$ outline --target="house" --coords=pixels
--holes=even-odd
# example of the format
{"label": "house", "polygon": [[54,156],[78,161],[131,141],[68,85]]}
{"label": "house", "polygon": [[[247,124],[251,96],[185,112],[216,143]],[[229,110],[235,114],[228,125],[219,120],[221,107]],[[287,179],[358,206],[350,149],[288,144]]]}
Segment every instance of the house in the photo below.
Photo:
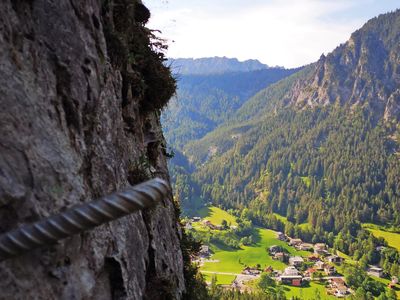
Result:
{"label": "house", "polygon": [[345,297],[350,293],[348,288],[345,286],[340,286],[342,287],[338,287],[334,289],[334,295],[339,298]]}
{"label": "house", "polygon": [[313,249],[313,245],[308,243],[303,243],[295,247],[299,250],[306,251],[308,251]]}
{"label": "house", "polygon": [[218,230],[217,226],[215,226],[215,225],[211,223],[211,221],[204,219],[206,220],[202,220],[204,221],[202,222],[204,226],[206,226],[213,230]]}
{"label": "house", "polygon": [[302,240],[300,239],[294,239],[290,238],[289,240],[289,244],[290,246],[294,246],[302,244]]}
{"label": "house", "polygon": [[286,237],[284,233],[281,232],[277,232],[277,238],[282,241],[286,241]]}
{"label": "house", "polygon": [[391,283],[396,284],[400,283],[399,282],[399,281],[398,277],[394,276],[393,275],[391,282]]}
{"label": "house", "polygon": [[301,286],[301,282],[303,279],[304,278],[300,275],[291,275],[293,276],[286,275],[282,275],[279,279],[282,283],[283,284],[287,284],[295,286]]}
{"label": "house", "polygon": [[327,251],[326,244],[322,243],[318,243],[314,245],[314,253],[320,255],[326,255],[330,253]]}
{"label": "house", "polygon": [[192,220],[193,222],[197,222],[201,221],[201,218],[199,217],[193,217]]}
{"label": "house", "polygon": [[337,264],[341,264],[342,263],[344,259],[341,257],[336,255],[332,255],[326,258],[328,262]]}
{"label": "house", "polygon": [[278,260],[283,262],[287,261],[286,260],[287,255],[283,252],[279,252],[275,253],[275,254],[273,258],[274,260]]}
{"label": "house", "polygon": [[208,226],[213,223],[210,222],[212,221],[210,221],[206,219],[205,218],[202,222],[203,225]]}
{"label": "house", "polygon": [[282,284],[285,284],[295,286],[301,286],[302,282],[302,278],[303,279],[301,275],[281,275],[279,278],[279,282],[280,280]]}
{"label": "house", "polygon": [[333,294],[337,297],[343,297],[347,296],[350,292],[343,279],[341,278],[333,278],[329,280],[329,285],[332,289],[333,290]]}
{"label": "house", "polygon": [[367,274],[373,276],[380,278],[383,276],[383,269],[375,266],[373,266],[368,269]]}
{"label": "house", "polygon": [[332,287],[344,286],[346,285],[344,280],[342,278],[338,277],[339,278],[333,278],[329,280],[329,283],[331,286]]}
{"label": "house", "polygon": [[324,268],[325,263],[319,260],[319,261],[316,262],[315,265],[314,265],[317,270],[323,270]]}
{"label": "house", "polygon": [[306,259],[310,262],[314,262],[314,263],[320,260],[318,255],[313,254],[315,255],[311,255]]}
{"label": "house", "polygon": [[304,259],[303,258],[299,256],[294,256],[296,257],[290,257],[289,260],[289,264],[292,266],[299,266],[304,263]]}
{"label": "house", "polygon": [[285,268],[284,273],[281,275],[290,276],[299,275],[299,271],[293,266]]}
{"label": "house", "polygon": [[312,275],[313,274],[318,271],[314,268],[309,268],[304,272],[304,276],[307,277],[311,277]]}
{"label": "house", "polygon": [[265,268],[264,271],[266,273],[273,273],[274,269],[270,266],[269,266]]}
{"label": "house", "polygon": [[298,270],[293,266],[285,268],[284,273],[280,276],[278,280],[281,281],[282,284],[286,284],[296,286],[301,286],[302,280],[303,279]]}
{"label": "house", "polygon": [[250,267],[246,267],[242,270],[241,274],[248,275],[257,275],[261,274],[261,271],[259,269]]}
{"label": "house", "polygon": [[381,252],[387,248],[384,246],[377,246],[376,249],[376,251]]}
{"label": "house", "polygon": [[199,256],[203,258],[207,258],[209,257],[211,253],[210,252],[209,246],[205,245],[202,245],[199,252]]}
{"label": "house", "polygon": [[193,228],[191,223],[189,221],[187,224],[186,222],[185,229],[187,230],[191,230]]}
{"label": "house", "polygon": [[281,247],[276,245],[273,245],[269,247],[268,250],[271,255],[272,253],[272,255],[282,251]]}
{"label": "house", "polygon": [[336,272],[336,271],[335,267],[331,266],[332,265],[325,264],[323,268],[325,273],[329,276],[335,274]]}

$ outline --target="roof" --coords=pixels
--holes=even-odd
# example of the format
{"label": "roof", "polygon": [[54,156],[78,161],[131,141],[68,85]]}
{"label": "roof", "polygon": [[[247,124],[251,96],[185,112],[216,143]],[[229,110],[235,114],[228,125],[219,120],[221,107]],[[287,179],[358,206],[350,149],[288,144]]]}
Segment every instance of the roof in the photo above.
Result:
{"label": "roof", "polygon": [[324,269],[334,269],[334,266],[328,265],[324,265]]}
{"label": "roof", "polygon": [[292,242],[302,242],[302,240],[298,238],[293,238],[289,240]]}
{"label": "roof", "polygon": [[344,283],[344,280],[341,278],[332,278],[330,279],[332,282],[339,283]]}
{"label": "roof", "polygon": [[209,251],[209,246],[205,245],[202,245],[200,251]]}
{"label": "roof", "polygon": [[294,261],[299,261],[303,262],[304,260],[302,257],[298,256],[293,256],[295,257],[290,257],[289,260]]}
{"label": "roof", "polygon": [[283,279],[301,279],[304,278],[300,275],[281,275],[280,278]]}
{"label": "roof", "polygon": [[369,268],[368,271],[383,271],[383,269],[379,267],[373,266]]}
{"label": "roof", "polygon": [[285,268],[284,273],[282,274],[286,275],[291,276],[300,274],[299,273],[299,271],[294,267],[293,266]]}
{"label": "roof", "polygon": [[313,268],[310,268],[305,271],[311,273],[317,272],[317,270]]}

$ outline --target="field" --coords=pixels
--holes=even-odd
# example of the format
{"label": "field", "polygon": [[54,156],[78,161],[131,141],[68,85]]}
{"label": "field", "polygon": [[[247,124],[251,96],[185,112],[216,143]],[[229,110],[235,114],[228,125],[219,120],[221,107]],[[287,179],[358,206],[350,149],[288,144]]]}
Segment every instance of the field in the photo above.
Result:
{"label": "field", "polygon": [[320,297],[321,295],[320,299],[328,299],[330,300],[337,299],[336,297],[332,296],[326,294],[326,290],[324,285],[319,283],[311,282],[309,287],[304,287],[300,288],[300,287],[285,286],[283,287],[286,292],[286,297],[289,299],[296,296],[303,300],[311,300],[316,299],[317,291],[319,291]]}
{"label": "field", "polygon": [[[311,252],[302,251],[298,251],[276,238],[276,232],[267,229],[259,228],[254,228],[253,238],[255,236],[255,242],[250,246],[242,246],[241,249],[233,249],[217,244],[211,244],[211,248],[213,252],[212,260],[219,260],[219,262],[207,262],[199,269],[202,271],[206,281],[210,281],[213,272],[239,274],[243,269],[245,265],[254,266],[258,264],[262,267],[271,266],[276,269],[282,270],[287,266],[283,263],[272,259],[268,254],[266,249],[273,245],[280,245],[287,249],[293,255],[301,255],[308,256]],[[216,207],[206,207],[197,212],[197,215],[210,221],[214,224],[220,224],[224,218],[227,222],[236,225],[235,217],[223,210]],[[230,284],[234,279],[235,275],[217,274],[217,284]],[[197,230],[208,230],[201,227],[201,224],[193,223],[193,227]]]}
{"label": "field", "polygon": [[226,220],[229,224],[235,226],[237,225],[236,220],[236,218],[227,212],[217,207],[204,207],[198,211],[197,214],[200,217],[205,218],[215,225],[220,225],[222,221],[222,220]]}
{"label": "field", "polygon": [[286,224],[288,222],[286,217],[278,214],[277,213],[273,213],[274,216],[283,223]]}
{"label": "field", "polygon": [[218,260],[221,262],[215,263],[205,263],[200,270],[207,271],[237,273],[241,272],[245,265],[252,266],[259,264],[263,267],[271,266],[275,269],[282,270],[287,266],[283,263],[272,259],[267,253],[266,249],[273,245],[280,245],[287,249],[292,255],[301,255],[308,256],[311,252],[302,251],[298,251],[288,245],[284,242],[277,239],[275,231],[259,228],[255,228],[256,243],[251,246],[244,246],[240,249],[233,249],[221,248],[217,245],[212,245],[212,249],[215,253],[212,257],[213,260]]}
{"label": "field", "polygon": [[[218,285],[228,285],[232,283],[236,276],[234,275],[228,275],[220,274],[216,274],[217,282]],[[212,273],[202,273],[203,276],[206,281],[207,282],[211,282],[211,279],[213,275]]]}
{"label": "field", "polygon": [[[205,280],[209,282],[215,271],[217,278],[217,284],[230,284],[235,278],[235,274],[239,274],[245,266],[255,266],[260,263],[261,268],[270,266],[278,270],[283,270],[287,265],[279,261],[273,260],[268,254],[266,250],[273,245],[279,245],[285,248],[292,256],[296,255],[305,257],[310,255],[310,252],[304,251],[298,251],[284,242],[277,239],[275,231],[255,226],[253,234],[254,242],[251,246],[241,246],[241,249],[233,249],[226,246],[213,243],[210,245],[213,253],[211,259],[219,262],[206,262],[200,268]],[[324,285],[316,282],[311,282],[309,287],[294,287],[285,285],[280,287],[284,290],[288,298],[296,296],[302,299],[315,299],[316,295],[320,293],[321,299],[337,299],[332,296],[328,296]],[[227,212],[217,207],[206,207],[196,212],[197,215],[210,221],[216,225],[225,220],[232,225],[236,225],[235,217],[231,215]],[[389,245],[400,250],[400,234],[383,230],[383,228],[373,224],[364,224],[363,226],[373,233],[375,236],[384,238],[388,241]],[[337,253],[346,259],[347,263],[352,264],[356,263],[352,259],[343,253]],[[193,226],[196,230],[210,230],[205,228],[199,223],[194,223]],[[275,213],[276,217],[285,223],[288,219]],[[380,281],[386,284],[390,281],[385,279],[374,278],[373,279]],[[304,228],[311,225],[304,223],[299,225]],[[397,290],[397,294],[400,298],[400,290]],[[338,267],[339,273],[343,269]],[[252,285],[256,285],[255,281]]]}
{"label": "field", "polygon": [[364,224],[363,226],[369,231],[376,237],[381,237],[385,239],[388,243],[388,245],[400,251],[400,234],[398,233],[383,230],[383,229],[376,225],[372,224]]}

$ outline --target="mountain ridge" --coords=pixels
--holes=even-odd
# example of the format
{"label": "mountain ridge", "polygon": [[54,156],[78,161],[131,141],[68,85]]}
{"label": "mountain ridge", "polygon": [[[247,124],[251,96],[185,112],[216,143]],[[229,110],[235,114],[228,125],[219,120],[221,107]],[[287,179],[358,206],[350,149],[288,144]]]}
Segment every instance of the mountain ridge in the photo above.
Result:
{"label": "mountain ridge", "polygon": [[[262,63],[256,59],[251,59],[240,61],[236,58],[220,57],[216,56],[214,57],[192,58],[169,58],[166,64],[170,65],[173,72],[179,75],[201,75],[222,74],[232,72],[246,72],[272,68],[267,65]],[[281,67],[272,67],[276,69]]]}
{"label": "mountain ridge", "polygon": [[[352,205],[351,213],[360,215],[356,220],[384,222],[390,214],[397,223],[400,219],[393,209],[400,203],[400,195],[393,183],[400,180],[395,174],[399,173],[398,158],[400,135],[397,92],[400,82],[398,74],[399,66],[399,54],[400,10],[373,19],[353,34],[349,42],[343,44],[326,56],[322,56],[318,62],[308,65],[298,72],[260,91],[237,111],[232,118],[200,140],[190,143],[183,149],[185,154],[198,168],[191,177],[202,190],[203,199],[222,205],[240,207],[260,198],[260,190],[267,192],[268,211],[279,212],[284,215],[292,214],[293,210],[302,211],[298,218],[300,223],[308,220],[312,210],[302,197],[325,203],[327,196],[333,197],[332,212],[337,205]],[[278,197],[278,190],[294,193],[284,201]],[[361,206],[374,202],[379,203],[372,211]],[[311,187],[301,186],[302,178],[306,178]],[[355,196],[355,190],[364,195],[362,200]],[[373,55],[377,44],[381,46],[381,50]],[[346,198],[355,202],[348,204]]]}
{"label": "mountain ridge", "polygon": [[181,75],[178,81],[178,88],[176,97],[171,100],[166,110],[163,111],[162,118],[162,122],[168,143],[172,145],[176,148],[182,149],[188,142],[199,139],[214,129],[227,120],[252,96],[260,90],[296,72],[299,69],[282,69],[271,68],[246,72],[232,72],[221,74]]}

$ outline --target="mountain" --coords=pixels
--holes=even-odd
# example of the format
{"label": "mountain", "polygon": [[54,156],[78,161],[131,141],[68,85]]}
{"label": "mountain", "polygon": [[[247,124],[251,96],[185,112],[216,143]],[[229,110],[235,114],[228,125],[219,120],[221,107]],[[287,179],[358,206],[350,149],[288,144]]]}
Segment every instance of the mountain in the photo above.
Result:
{"label": "mountain", "polygon": [[200,58],[196,59],[190,58],[184,58],[168,59],[167,64],[170,65],[173,72],[179,75],[195,74],[199,75],[200,74],[204,75],[207,74],[220,74],[230,72],[246,72],[265,69],[269,67],[255,59],[242,61],[242,62],[235,58],[219,57],[210,57],[208,58]]}
{"label": "mountain", "polygon": [[266,88],[249,100],[226,122],[200,140],[188,144],[184,149],[185,155],[198,167],[190,177],[201,189],[201,198],[228,207],[249,208],[254,220],[261,223],[271,222],[268,214],[273,212],[285,216],[294,224],[309,223],[313,229],[308,233],[328,240],[328,232],[357,234],[362,222],[370,222],[400,226],[400,125],[399,71],[400,35],[400,10],[372,19],[352,35],[350,40],[319,60],[287,78]]}
{"label": "mountain", "polygon": [[182,75],[178,77],[178,85],[177,96],[171,100],[167,108],[162,115],[162,122],[166,138],[169,144],[178,149],[182,149],[188,142],[199,139],[230,118],[249,98],[262,89],[296,72],[298,69],[267,68],[269,69],[246,72],[233,72],[221,74],[195,75]]}
{"label": "mountain", "polygon": [[[160,191],[146,187],[146,201],[133,199],[138,202],[132,205],[132,192],[111,196],[108,205],[92,204],[59,218],[43,221],[48,217],[125,189],[154,177],[169,178],[159,111],[165,105],[174,89],[175,83],[169,69],[164,66],[159,43],[153,44],[154,35],[144,25],[150,13],[140,0],[78,1],[23,1],[5,0],[0,3],[0,254],[0,299],[182,299],[191,289],[188,273],[190,262],[184,235],[179,227],[176,207],[171,196],[163,196],[162,203],[148,210],[144,209]],[[6,233],[38,221],[34,230],[22,229],[23,234],[10,234],[7,242]],[[21,254],[19,250],[35,248],[44,241],[48,245],[2,261],[11,254]],[[112,220],[126,214],[140,203],[140,210],[118,220]],[[117,198],[125,200],[124,204],[115,206]]]}

